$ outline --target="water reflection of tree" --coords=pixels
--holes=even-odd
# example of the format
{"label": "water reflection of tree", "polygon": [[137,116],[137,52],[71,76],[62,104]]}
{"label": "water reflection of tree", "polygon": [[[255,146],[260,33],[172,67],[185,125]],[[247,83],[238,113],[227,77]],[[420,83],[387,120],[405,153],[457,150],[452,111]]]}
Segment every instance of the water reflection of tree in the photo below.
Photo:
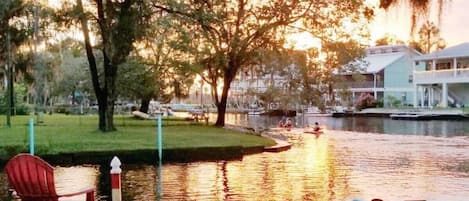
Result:
{"label": "water reflection of tree", "polygon": [[126,166],[122,174],[122,200],[155,200],[156,196],[157,196],[156,191],[157,188],[156,183],[157,183],[156,178],[156,169],[154,166],[144,165],[138,166]]}
{"label": "water reflection of tree", "polygon": [[[207,200],[205,199],[225,200],[344,200],[350,197],[352,190],[349,182],[351,170],[343,167],[347,167],[347,151],[337,149],[333,141],[326,136],[316,137],[308,135],[299,140],[303,140],[303,146],[295,147],[287,152],[258,154],[244,157],[242,161],[224,161],[166,165],[163,169],[163,199]],[[156,196],[157,183],[156,178],[156,168],[152,166],[135,166],[123,172],[123,191],[125,200],[153,200]]]}

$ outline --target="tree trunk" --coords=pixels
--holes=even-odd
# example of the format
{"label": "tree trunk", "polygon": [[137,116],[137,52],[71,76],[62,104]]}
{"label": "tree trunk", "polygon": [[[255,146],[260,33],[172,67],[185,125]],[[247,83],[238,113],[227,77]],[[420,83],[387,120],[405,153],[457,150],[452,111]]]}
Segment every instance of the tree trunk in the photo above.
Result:
{"label": "tree trunk", "polygon": [[105,115],[105,122],[104,129],[100,129],[103,131],[114,131],[117,129],[114,126],[113,120],[114,108],[114,104],[110,105],[108,103],[107,108]]}
{"label": "tree trunk", "polygon": [[105,96],[107,96],[106,108],[107,108],[105,116],[105,124],[106,122],[105,128],[107,128],[103,131],[114,131],[116,130],[113,123],[113,118],[115,102],[117,98],[116,90],[117,70],[117,66],[113,63],[111,61],[105,51],[103,50],[104,67],[105,79],[105,85],[103,91],[105,91]]}
{"label": "tree trunk", "polygon": [[224,85],[222,95],[219,104],[217,104],[217,119],[215,125],[216,126],[223,127],[225,124],[225,118],[227,99],[228,97],[229,85]]}
{"label": "tree trunk", "polygon": [[148,113],[150,100],[149,98],[142,98],[141,101],[141,106],[139,110],[139,111],[144,113]]}
{"label": "tree trunk", "polygon": [[[96,61],[91,44],[88,26],[88,21],[85,14],[80,15],[80,22],[82,27],[82,31],[84,36],[85,48],[89,65],[93,86],[97,100],[99,109],[98,108],[99,120],[99,129],[104,132],[114,131],[115,129],[113,122],[113,117],[115,97],[115,77],[108,78],[109,75],[115,75],[115,69],[113,69],[106,54],[104,54],[105,79],[103,89],[100,85]],[[81,13],[83,12],[82,0],[77,0],[77,6]]]}
{"label": "tree trunk", "polygon": [[72,92],[71,91],[72,99],[72,105],[75,105],[75,99],[76,99],[75,95],[75,91],[76,87],[74,85]]}
{"label": "tree trunk", "polygon": [[99,110],[98,108],[99,120],[99,129],[103,132],[115,131],[116,130],[114,126],[113,121],[114,106],[113,101],[109,101],[109,96],[105,96],[104,94],[99,94],[101,95],[96,94],[98,98],[97,99]]}
{"label": "tree trunk", "polygon": [[[224,79],[224,83],[222,91],[222,95],[220,100],[218,104],[217,105],[217,113],[218,111],[217,120],[214,126],[218,126],[221,127],[225,125],[225,118],[227,101],[230,85],[233,79],[236,74],[236,70],[232,70],[225,73]],[[236,69],[232,67],[231,69]],[[217,98],[219,97],[214,97]]]}

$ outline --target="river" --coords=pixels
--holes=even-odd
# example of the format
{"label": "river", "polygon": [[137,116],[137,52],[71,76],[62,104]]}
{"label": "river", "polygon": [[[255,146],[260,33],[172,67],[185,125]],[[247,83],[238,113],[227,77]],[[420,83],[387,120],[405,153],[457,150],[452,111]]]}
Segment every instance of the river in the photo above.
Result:
{"label": "river", "polygon": [[[380,198],[386,201],[398,200],[467,201],[469,197],[469,126],[467,121],[402,121],[383,118],[333,118],[329,117],[307,118],[300,117],[294,120],[298,127],[318,121],[326,129],[326,133],[317,138],[313,135],[303,134],[300,128],[287,132],[273,133],[288,140],[293,145],[290,150],[278,153],[266,153],[249,155],[238,161],[221,161],[165,164],[161,167],[146,165],[141,166],[131,165],[123,165],[123,200],[155,200],[159,197],[163,200],[309,200],[329,201],[344,200],[350,201],[357,200],[369,201],[373,198]],[[60,191],[69,191],[87,185],[94,185],[99,187],[100,200],[111,200],[105,195],[109,186],[102,181],[103,171],[110,171],[107,167],[91,166],[57,167],[57,185]],[[264,128],[276,125],[279,119],[260,116],[229,115],[226,122]],[[0,175],[0,198],[6,199],[6,181],[3,171]]]}

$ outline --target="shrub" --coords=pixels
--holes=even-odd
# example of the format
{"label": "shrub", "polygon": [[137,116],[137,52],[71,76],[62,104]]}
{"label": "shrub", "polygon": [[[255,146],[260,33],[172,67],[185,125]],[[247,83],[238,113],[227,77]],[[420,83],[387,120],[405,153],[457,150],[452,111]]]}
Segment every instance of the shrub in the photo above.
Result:
{"label": "shrub", "polygon": [[395,97],[391,95],[387,95],[386,98],[390,107],[396,107],[402,105],[401,100],[400,100]]}
{"label": "shrub", "polygon": [[377,106],[377,102],[371,94],[367,93],[361,93],[356,103],[355,108],[359,110],[361,110],[367,108],[373,108]]}
{"label": "shrub", "polygon": [[31,111],[31,110],[30,106],[26,105],[27,104],[24,104],[16,106],[16,115],[29,115]]}

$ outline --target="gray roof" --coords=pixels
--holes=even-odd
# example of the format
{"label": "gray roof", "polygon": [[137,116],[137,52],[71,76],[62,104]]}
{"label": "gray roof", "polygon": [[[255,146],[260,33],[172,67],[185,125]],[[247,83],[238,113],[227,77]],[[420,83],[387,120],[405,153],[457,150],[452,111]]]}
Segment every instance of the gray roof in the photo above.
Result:
{"label": "gray roof", "polygon": [[364,68],[366,71],[366,73],[376,73],[393,63],[404,56],[406,54],[403,52],[396,52],[398,53],[378,54],[365,56],[364,60],[368,65]]}
{"label": "gray roof", "polygon": [[458,45],[447,48],[427,54],[421,56],[417,56],[414,60],[419,61],[425,60],[442,59],[458,58],[463,57],[469,57],[469,43],[463,43]]}

